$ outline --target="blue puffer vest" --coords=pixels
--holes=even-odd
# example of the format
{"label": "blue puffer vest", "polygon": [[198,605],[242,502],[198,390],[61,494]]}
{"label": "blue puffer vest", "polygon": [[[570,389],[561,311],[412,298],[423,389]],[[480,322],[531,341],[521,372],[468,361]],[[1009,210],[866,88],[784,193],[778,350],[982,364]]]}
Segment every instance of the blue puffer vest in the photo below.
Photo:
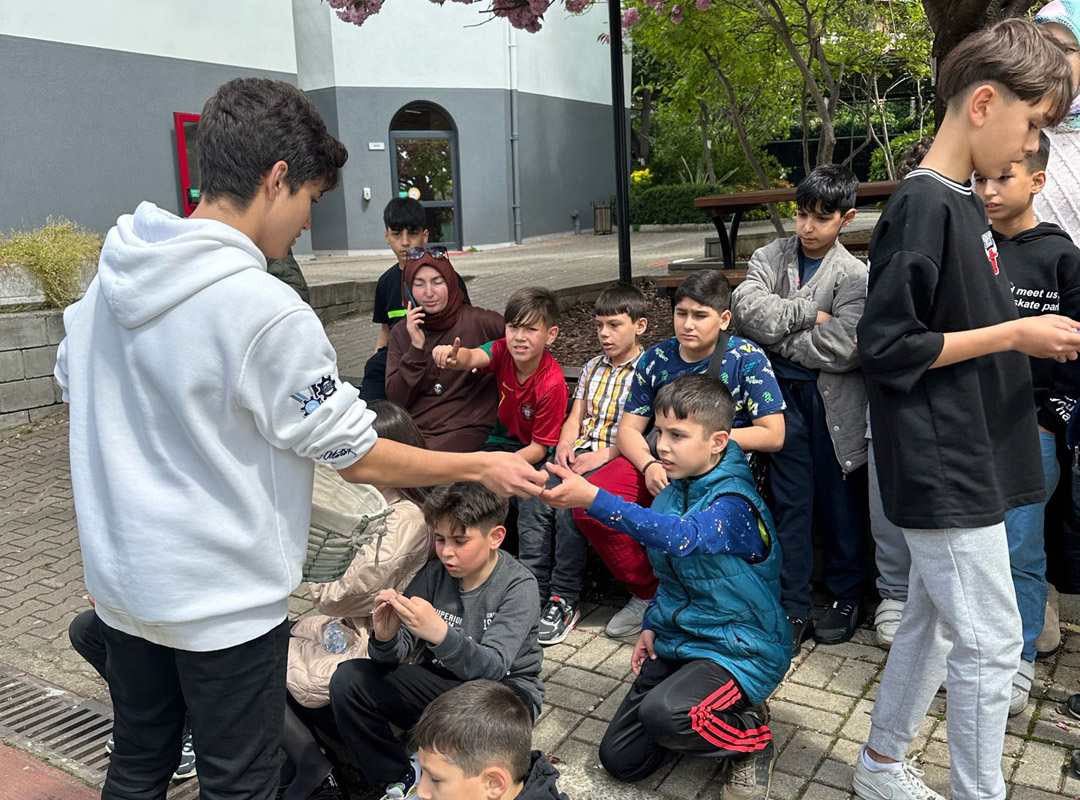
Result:
{"label": "blue puffer vest", "polygon": [[654,649],[659,657],[682,660],[711,659],[727,669],[737,680],[748,700],[755,705],[764,701],[780,683],[790,664],[791,642],[790,627],[780,604],[781,553],[772,516],[757,492],[744,453],[731,441],[721,462],[707,475],[689,479],[676,479],[656,497],[651,510],[667,515],[683,517],[708,508],[720,495],[735,494],[751,502],[766,525],[772,545],[765,560],[754,565],[730,554],[697,554],[680,558],[649,548],[648,554],[660,586],[647,618],[649,627],[658,634]]}

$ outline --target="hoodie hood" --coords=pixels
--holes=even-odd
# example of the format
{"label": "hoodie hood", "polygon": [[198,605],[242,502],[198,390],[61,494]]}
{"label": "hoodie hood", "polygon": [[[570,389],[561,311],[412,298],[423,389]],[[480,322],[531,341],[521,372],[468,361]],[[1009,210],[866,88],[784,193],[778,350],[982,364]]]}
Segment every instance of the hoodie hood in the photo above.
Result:
{"label": "hoodie hood", "polygon": [[532,764],[520,792],[517,796],[517,800],[568,800],[567,796],[559,791],[556,785],[559,774],[558,770],[552,765],[541,751],[533,750],[531,756]]}
{"label": "hoodie hood", "polygon": [[148,202],[142,202],[133,214],[121,216],[106,238],[100,259],[97,279],[110,312],[124,328],[131,329],[141,326],[210,285],[245,269],[266,270],[266,259],[250,238],[235,228],[216,220],[181,218]]}
{"label": "hoodie hood", "polygon": [[[1072,239],[1063,229],[1054,223],[1046,222],[1041,222],[1034,227],[1024,231],[1010,238],[1010,241],[1020,244],[1030,243],[1048,237],[1059,237],[1063,238],[1071,243]],[[1055,244],[1060,246],[1060,242]]]}

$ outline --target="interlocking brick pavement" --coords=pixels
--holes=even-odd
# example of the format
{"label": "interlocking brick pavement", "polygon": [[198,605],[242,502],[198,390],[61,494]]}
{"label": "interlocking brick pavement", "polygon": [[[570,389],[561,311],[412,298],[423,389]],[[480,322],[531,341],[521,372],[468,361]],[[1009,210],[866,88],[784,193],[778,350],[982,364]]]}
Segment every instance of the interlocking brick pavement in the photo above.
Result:
{"label": "interlocking brick pavement", "polygon": [[[66,636],[67,622],[86,605],[67,462],[67,423],[62,413],[25,430],[0,433],[0,661],[81,695],[107,701],[107,691],[97,675],[71,649]],[[709,759],[678,759],[639,784],[618,784],[598,766],[597,743],[630,682],[629,644],[605,639],[602,627],[615,609],[609,604],[586,606],[587,617],[563,644],[546,649],[543,671],[549,694],[535,731],[535,744],[556,758],[563,777],[560,785],[573,798],[639,798],[643,800],[684,800],[718,796],[717,763]],[[874,646],[871,631],[862,628],[851,643],[832,647],[807,644],[770,703],[778,752],[772,794],[776,800],[828,800],[847,797],[857,747],[864,740],[886,653]],[[1080,798],[1080,780],[1066,773],[1070,751],[1080,746],[1080,722],[1069,716],[1060,703],[1071,693],[1080,690],[1080,632],[1069,628],[1061,652],[1037,666],[1034,702],[1025,713],[1010,721],[1003,762],[1012,800],[1040,800],[1063,795]],[[931,786],[945,793],[949,786],[945,695],[938,696],[913,748]],[[488,280],[473,279],[477,303],[497,308],[518,282],[493,269]],[[332,324],[340,349],[352,348],[370,324],[355,320]],[[311,608],[300,589],[289,605],[297,616]],[[544,283],[548,276],[537,268],[529,269],[530,282]]]}

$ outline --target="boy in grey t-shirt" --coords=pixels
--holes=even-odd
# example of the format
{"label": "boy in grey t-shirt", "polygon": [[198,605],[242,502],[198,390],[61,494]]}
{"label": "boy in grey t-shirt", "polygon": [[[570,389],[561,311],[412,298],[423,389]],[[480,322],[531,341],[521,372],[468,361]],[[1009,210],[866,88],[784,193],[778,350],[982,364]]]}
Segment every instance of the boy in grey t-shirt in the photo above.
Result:
{"label": "boy in grey t-shirt", "polygon": [[432,700],[465,681],[480,679],[499,681],[515,692],[536,719],[544,692],[539,676],[543,653],[537,641],[540,612],[536,578],[516,560],[499,549],[505,535],[506,500],[477,483],[460,482],[436,489],[424,504],[425,521],[435,532],[437,556],[418,573],[403,594],[389,588],[377,594],[369,650],[370,660],[350,660],[339,665],[330,683],[331,706],[344,741],[369,784],[387,786],[387,795],[404,797],[420,779],[420,767],[394,736],[390,725],[409,731]]}

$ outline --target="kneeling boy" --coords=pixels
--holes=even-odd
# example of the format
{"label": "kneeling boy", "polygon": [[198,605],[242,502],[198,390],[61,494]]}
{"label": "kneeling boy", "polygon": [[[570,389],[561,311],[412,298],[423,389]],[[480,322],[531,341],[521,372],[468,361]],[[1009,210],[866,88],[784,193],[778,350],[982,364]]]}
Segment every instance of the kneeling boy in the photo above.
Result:
{"label": "kneeling boy", "polygon": [[432,702],[423,713],[412,735],[423,772],[416,796],[422,800],[569,800],[555,785],[559,774],[541,751],[531,749],[533,718],[515,694],[504,686],[492,681],[472,681],[450,690]]}
{"label": "kneeling boy", "polygon": [[641,780],[678,754],[726,759],[725,797],[765,797],[770,783],[773,749],[764,701],[781,681],[790,663],[790,630],[780,603],[780,553],[771,514],[756,491],[751,471],[738,445],[729,439],[734,413],[733,399],[721,382],[710,375],[683,375],[661,389],[655,400],[658,457],[670,483],[647,509],[622,499],[555,465],[547,468],[563,478],[563,485],[542,495],[555,505],[587,508],[590,516],[644,544],[659,584],[631,659],[637,678],[609,726],[600,746],[601,761],[612,776],[625,781]]}
{"label": "kneeling boy", "polygon": [[[537,641],[540,608],[535,578],[509,554],[500,551],[508,502],[480,484],[461,482],[437,488],[424,504],[425,522],[435,530],[437,559],[431,560],[415,577],[403,595],[389,588],[377,594],[368,660],[350,660],[339,665],[330,683],[331,706],[343,739],[365,778],[373,785],[387,785],[387,798],[405,798],[420,779],[420,768],[392,733],[391,724],[408,731],[433,699],[465,681],[480,679],[501,681],[519,696],[534,718],[538,714],[544,691],[539,676],[543,656]],[[419,645],[419,659],[408,659]]]}

